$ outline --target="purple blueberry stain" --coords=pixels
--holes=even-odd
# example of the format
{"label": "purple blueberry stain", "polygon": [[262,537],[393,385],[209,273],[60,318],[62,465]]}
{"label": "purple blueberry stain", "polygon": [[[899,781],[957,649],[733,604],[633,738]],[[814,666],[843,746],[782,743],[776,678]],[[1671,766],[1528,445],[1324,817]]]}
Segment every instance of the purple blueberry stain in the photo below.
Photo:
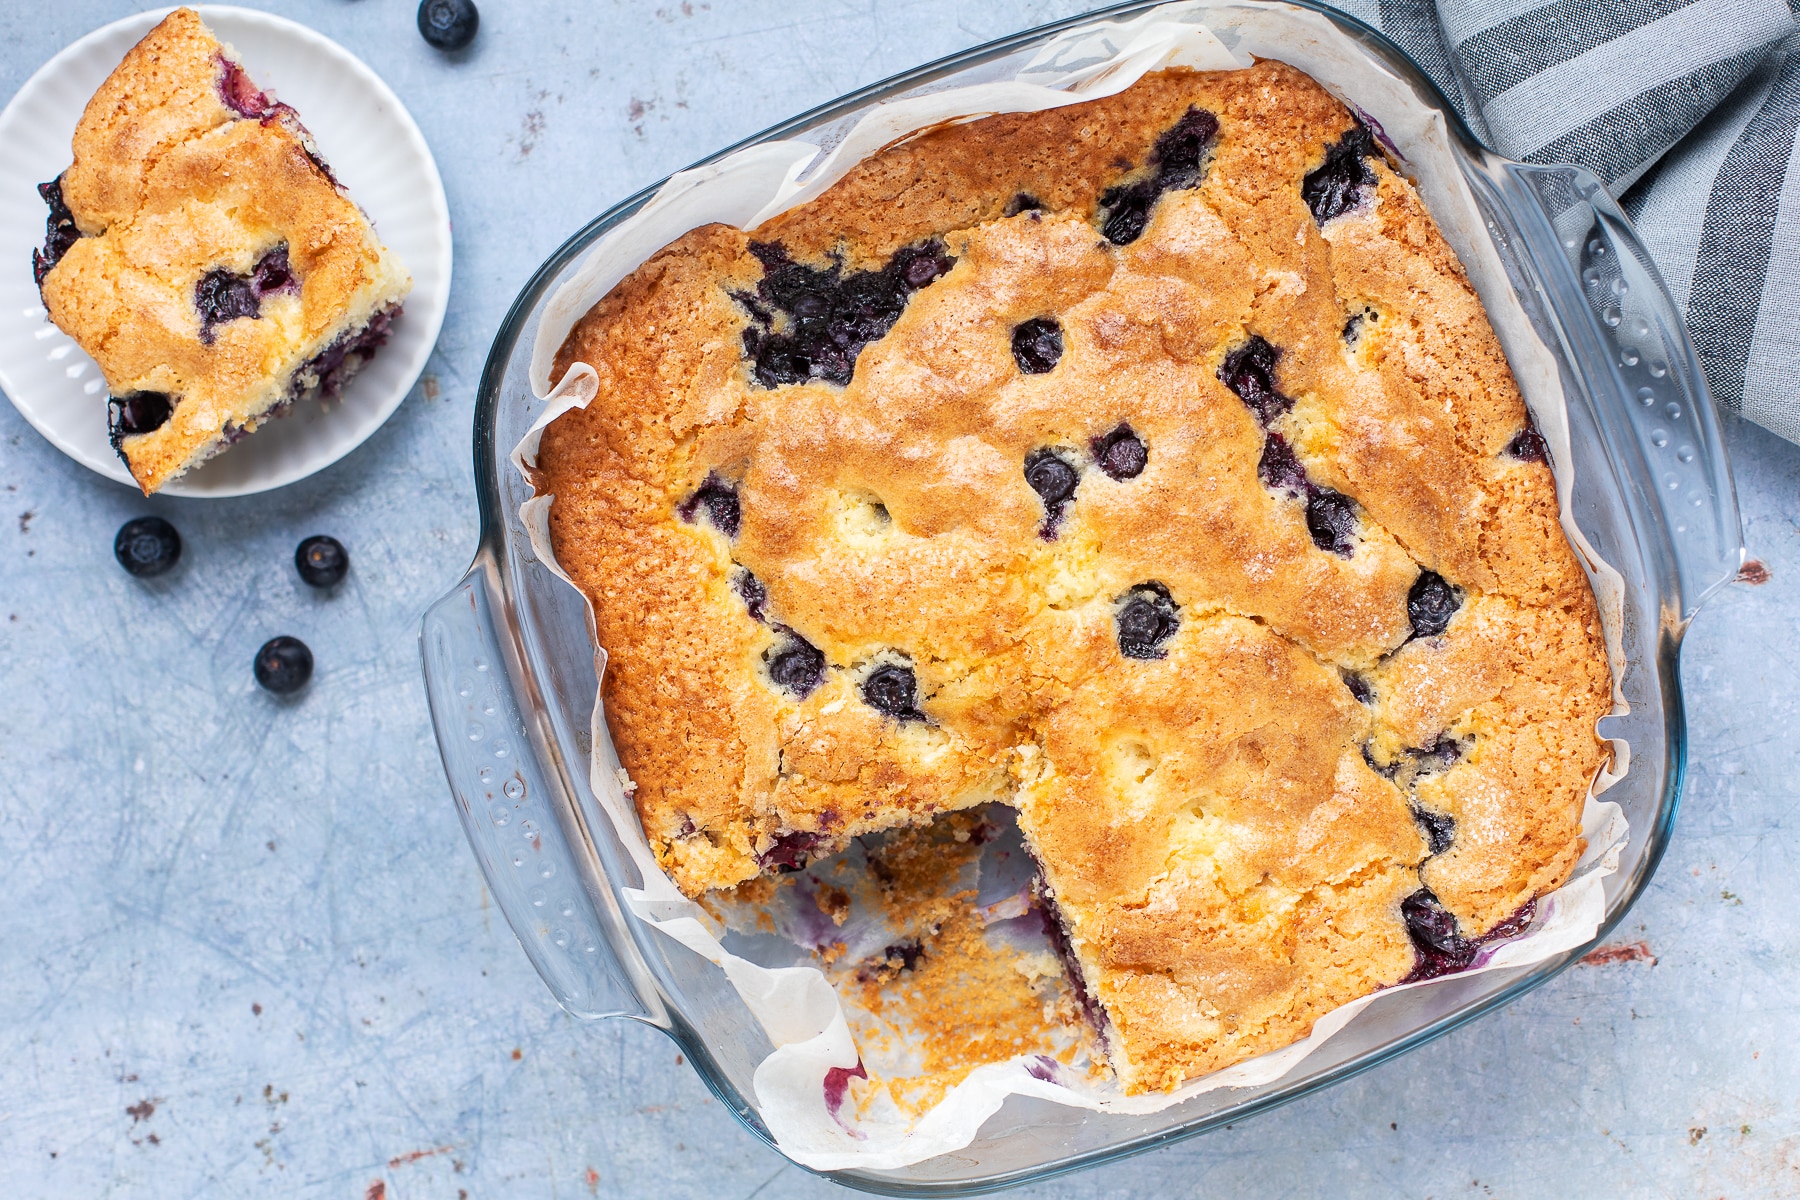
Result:
{"label": "purple blueberry stain", "polygon": [[246,276],[221,267],[208,272],[196,283],[194,302],[201,319],[200,340],[209,346],[215,343],[217,326],[242,318],[260,318],[262,301],[268,296],[298,291],[299,285],[289,263],[287,246],[284,242],[262,256]]}
{"label": "purple blueberry stain", "polygon": [[1249,407],[1259,423],[1266,428],[1277,418],[1293,408],[1293,400],[1278,391],[1274,379],[1274,371],[1281,352],[1260,335],[1251,335],[1246,341],[1226,354],[1216,376]]}
{"label": "purple blueberry stain", "polygon": [[853,1078],[868,1079],[867,1072],[860,1058],[854,1068],[831,1067],[826,1071],[823,1082],[823,1094],[827,1109],[841,1128],[859,1138],[864,1136],[845,1120],[842,1110],[849,1096],[849,1081]]}
{"label": "purple blueberry stain", "polygon": [[1026,374],[1046,374],[1056,366],[1065,349],[1061,324],[1053,317],[1036,317],[1023,322],[1014,328],[1011,335],[1011,347],[1014,360],[1020,371]]}
{"label": "purple blueberry stain", "polygon": [[1407,608],[1413,638],[1433,638],[1443,633],[1462,604],[1461,592],[1435,572],[1427,570],[1421,572],[1409,590]]}
{"label": "purple blueberry stain", "polygon": [[1044,204],[1034,195],[1028,192],[1020,192],[1010,199],[1003,209],[1002,215],[1009,218],[1017,216],[1027,212],[1038,212],[1044,208]]}
{"label": "purple blueberry stain", "polygon": [[1318,225],[1322,226],[1329,221],[1360,206],[1377,185],[1378,178],[1366,160],[1379,154],[1368,127],[1360,121],[1327,149],[1323,163],[1303,178],[1300,193]]}
{"label": "purple blueberry stain", "polygon": [[1146,228],[1156,201],[1166,192],[1193,188],[1200,182],[1206,152],[1218,134],[1219,122],[1215,114],[1191,106],[1175,125],[1158,137],[1149,159],[1154,171],[1149,177],[1108,189],[1100,198],[1103,237],[1115,245],[1126,245],[1138,239]]}
{"label": "purple blueberry stain", "polygon": [[32,251],[34,282],[41,288],[45,279],[67,252],[82,236],[62,192],[62,175],[55,179],[38,185],[37,189],[48,209],[44,247]]}
{"label": "purple blueberry stain", "polygon": [[1374,688],[1366,677],[1357,672],[1341,668],[1340,675],[1347,689],[1355,700],[1364,705],[1372,705],[1375,700]]}
{"label": "purple blueberry stain", "polygon": [[717,531],[729,538],[735,538],[739,533],[741,522],[741,510],[737,490],[715,473],[709,473],[700,487],[677,507],[677,514],[685,522],[694,523],[703,514]]}
{"label": "purple blueberry stain", "polygon": [[750,248],[765,272],[754,293],[732,293],[751,318],[741,337],[754,381],[765,389],[817,380],[842,386],[849,384],[861,349],[885,336],[899,318],[911,296],[948,272],[956,261],[936,239],[901,248],[881,270],[845,273],[839,261],[821,269],[793,261],[780,243],[751,243]]}
{"label": "purple blueberry stain", "polygon": [[1124,481],[1140,475],[1147,464],[1147,446],[1128,424],[1121,424],[1109,433],[1092,441],[1091,450],[1095,461],[1103,473],[1115,481]]}
{"label": "purple blueberry stain", "polygon": [[1165,644],[1179,629],[1179,605],[1174,602],[1167,587],[1156,581],[1148,581],[1132,588],[1116,601],[1115,619],[1119,649],[1125,657],[1142,660],[1166,658]]}

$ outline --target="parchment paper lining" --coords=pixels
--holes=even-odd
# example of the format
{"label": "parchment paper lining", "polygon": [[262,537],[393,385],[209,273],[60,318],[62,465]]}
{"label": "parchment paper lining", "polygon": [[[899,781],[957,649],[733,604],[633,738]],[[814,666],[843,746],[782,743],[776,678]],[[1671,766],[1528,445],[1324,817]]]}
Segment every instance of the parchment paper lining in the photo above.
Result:
{"label": "parchment paper lining", "polygon": [[[529,379],[546,410],[511,453],[513,464],[530,479],[542,429],[563,413],[592,402],[599,382],[593,367],[576,362],[553,388],[549,377],[555,354],[575,322],[640,263],[690,229],[716,221],[749,229],[820,194],[860,160],[922,128],[1001,112],[1038,111],[1117,93],[1150,71],[1172,66],[1222,71],[1249,66],[1254,58],[1278,59],[1305,71],[1376,126],[1421,195],[1480,296],[1550,450],[1565,533],[1585,563],[1598,600],[1614,682],[1614,715],[1624,715],[1623,578],[1593,550],[1571,518],[1570,429],[1557,366],[1521,309],[1453,152],[1444,118],[1323,16],[1277,3],[1254,6],[1185,0],[1118,22],[1099,22],[1061,34],[1024,64],[1013,79],[942,90],[876,105],[828,152],[802,141],[764,143],[673,178],[636,214],[603,237],[548,302],[536,336]],[[623,774],[604,770],[594,755],[591,786],[643,876],[644,888],[620,890],[631,913],[719,966],[777,1047],[753,1073],[758,1112],[786,1155],[813,1169],[895,1169],[965,1147],[1009,1095],[1020,1094],[1098,1111],[1150,1114],[1216,1088],[1259,1086],[1280,1078],[1357,1017],[1375,996],[1351,1002],[1319,1019],[1306,1039],[1188,1083],[1173,1093],[1131,1096],[1066,1072],[1054,1083],[1030,1074],[1025,1058],[978,1068],[912,1125],[872,1119],[846,1125],[827,1107],[823,1082],[829,1068],[853,1068],[859,1061],[843,1009],[822,972],[812,967],[763,967],[731,953],[719,942],[724,930],[660,871],[644,837]],[[1619,805],[1598,799],[1629,767],[1629,745],[1614,737],[1612,762],[1593,781],[1582,816],[1588,847],[1569,883],[1538,902],[1538,917],[1523,938],[1485,948],[1469,974],[1542,962],[1589,941],[1605,917],[1603,880],[1615,871],[1629,831]],[[521,505],[519,514],[537,557],[573,587],[555,559],[547,521],[553,496],[539,495]],[[595,747],[611,745],[598,696],[591,721]],[[596,674],[604,675],[605,651],[596,647]]]}

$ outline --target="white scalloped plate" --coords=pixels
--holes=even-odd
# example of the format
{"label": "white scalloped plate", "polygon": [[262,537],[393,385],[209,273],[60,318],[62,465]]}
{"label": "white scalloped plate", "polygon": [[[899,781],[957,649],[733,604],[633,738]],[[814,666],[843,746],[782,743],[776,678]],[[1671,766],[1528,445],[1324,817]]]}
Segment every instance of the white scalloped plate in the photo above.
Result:
{"label": "white scalloped plate", "polygon": [[[199,6],[197,10],[222,41],[232,44],[254,82],[297,110],[334,172],[410,270],[415,283],[389,341],[329,408],[310,401],[162,490],[169,495],[221,497],[251,494],[286,485],[326,467],[357,447],[395,411],[415,383],[435,343],[449,299],[452,236],[442,181],[423,136],[397,97],[369,67],[330,39],[291,20],[236,7]],[[128,17],[90,33],[58,54],[28,80],[0,115],[0,387],[35,428],[71,458],[120,483],[137,486],[107,440],[106,388],[96,364],[48,320],[31,277],[31,250],[43,244],[46,211],[35,184],[54,178],[69,165],[71,137],[87,101],[128,50],[171,9]]]}

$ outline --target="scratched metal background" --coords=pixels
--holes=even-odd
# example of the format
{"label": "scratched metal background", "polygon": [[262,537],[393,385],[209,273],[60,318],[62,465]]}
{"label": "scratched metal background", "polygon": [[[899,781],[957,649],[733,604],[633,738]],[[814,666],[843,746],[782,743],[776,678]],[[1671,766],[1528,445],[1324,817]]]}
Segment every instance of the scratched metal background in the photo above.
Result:
{"label": "scratched metal background", "polygon": [[[781,118],[918,62],[1086,7],[1078,0],[487,0],[479,43],[451,62],[417,38],[410,0],[301,0],[276,6],[347,44],[394,84],[437,151],[456,225],[455,293],[428,381],[363,449],[320,476],[272,495],[232,502],[145,501],[67,461],[0,404],[0,1197],[265,1195],[354,1200],[510,1196],[820,1197],[838,1190],[769,1153],[725,1115],[660,1034],[626,1023],[580,1024],[558,1011],[488,899],[453,815],[428,726],[415,640],[419,613],[463,570],[477,534],[468,448],[473,389],[491,333],[533,266],[582,221],[645,183]],[[1794,817],[1800,699],[1800,450],[1750,427],[1733,431],[1748,542],[1772,578],[1726,590],[1696,621],[1685,656],[1694,773],[1672,851],[1606,964],[1574,968],[1521,1003],[1350,1083],[1219,1134],[1023,1192],[1031,1196],[1800,1196],[1800,832]],[[0,4],[0,96],[75,37],[132,9],[115,0]],[[127,577],[110,559],[116,526],[145,510],[171,517],[187,545],[177,573],[149,584]],[[248,669],[253,648],[278,631],[307,639],[320,667],[308,693],[286,705],[257,692]],[[341,595],[321,600],[295,578],[292,547],[314,531],[338,535],[354,561]]]}

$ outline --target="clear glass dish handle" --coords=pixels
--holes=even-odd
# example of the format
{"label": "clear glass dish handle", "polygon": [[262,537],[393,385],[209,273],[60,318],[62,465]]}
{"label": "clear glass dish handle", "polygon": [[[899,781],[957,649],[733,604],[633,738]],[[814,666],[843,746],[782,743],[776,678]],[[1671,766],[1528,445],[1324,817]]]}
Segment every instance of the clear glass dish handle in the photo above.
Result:
{"label": "clear glass dish handle", "polygon": [[1642,468],[1630,472],[1653,534],[1664,538],[1679,580],[1679,625],[1686,625],[1707,597],[1734,578],[1744,557],[1738,505],[1718,416],[1680,313],[1646,249],[1598,178],[1576,167],[1508,164],[1510,182],[1525,193],[1541,221],[1521,220],[1519,231],[1553,310],[1560,314],[1565,356],[1599,413],[1598,427],[1612,442],[1614,461],[1633,461]]}
{"label": "clear glass dish handle", "polygon": [[644,1016],[648,1013],[606,933],[608,901],[587,881],[593,869],[577,862],[572,847],[578,843],[558,811],[561,792],[538,759],[495,618],[497,587],[490,561],[484,552],[464,579],[426,612],[421,629],[423,668],[436,738],[461,822],[494,898],[534,966],[565,1010],[578,1017]]}

